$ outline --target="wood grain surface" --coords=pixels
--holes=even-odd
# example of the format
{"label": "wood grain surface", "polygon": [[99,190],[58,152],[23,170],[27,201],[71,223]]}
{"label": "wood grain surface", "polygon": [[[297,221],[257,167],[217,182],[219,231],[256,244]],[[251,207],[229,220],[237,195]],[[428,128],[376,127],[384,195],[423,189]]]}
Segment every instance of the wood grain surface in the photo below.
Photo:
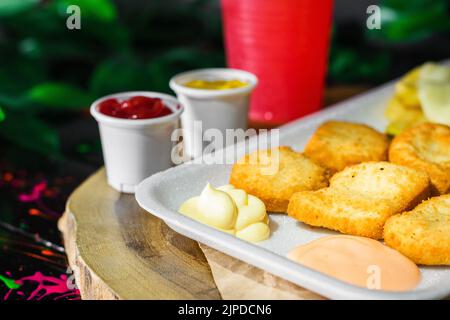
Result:
{"label": "wood grain surface", "polygon": [[63,235],[70,266],[74,271],[77,283],[83,299],[220,299],[221,297],[215,285],[209,266],[197,243],[176,233],[160,220],[139,208],[133,195],[121,194],[109,187],[106,183],[105,171],[102,169],[88,179],[71,195],[64,215],[58,223],[59,228]]}

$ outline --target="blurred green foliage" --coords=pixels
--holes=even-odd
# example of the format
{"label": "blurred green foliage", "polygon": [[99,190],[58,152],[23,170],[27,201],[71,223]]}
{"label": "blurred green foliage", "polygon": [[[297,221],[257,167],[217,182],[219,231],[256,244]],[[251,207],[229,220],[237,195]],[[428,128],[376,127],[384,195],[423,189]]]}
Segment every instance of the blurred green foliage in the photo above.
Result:
{"label": "blurred green foliage", "polygon": [[[48,114],[66,118],[87,109],[92,101],[105,94],[130,90],[145,90],[169,92],[168,81],[176,73],[190,69],[225,66],[222,44],[220,13],[217,0],[155,0],[151,1],[75,0],[0,0],[0,136],[25,146],[45,153],[56,154],[60,151],[60,143],[55,125],[50,125],[44,120]],[[371,41],[396,42],[414,41],[449,29],[448,4],[447,0],[381,0],[383,29],[366,31],[364,25],[350,36],[335,26],[333,34],[329,66],[329,78],[339,82],[384,81],[389,73],[391,61],[388,51],[375,51],[366,44]],[[81,13],[81,30],[70,30],[66,28],[67,8],[71,5],[79,5]]]}
{"label": "blurred green foliage", "polygon": [[[65,116],[78,110],[85,110],[97,97],[118,91],[137,90],[169,91],[168,82],[172,75],[187,69],[224,65],[219,14],[218,8],[212,8],[210,0],[193,0],[182,6],[173,0],[147,2],[133,5],[107,0],[0,0],[0,106],[0,135],[24,146],[47,153],[56,153],[60,150],[58,135],[54,127],[47,124],[41,116],[49,112]],[[79,5],[81,13],[81,30],[70,30],[66,28],[67,8],[71,5]]]}
{"label": "blurred green foliage", "polygon": [[354,82],[361,81],[361,79],[370,79],[374,83],[383,81],[388,73],[390,66],[390,58],[388,52],[372,52],[366,49],[359,50],[351,47],[342,46],[336,43],[330,50],[330,61],[328,69],[328,76],[332,79],[337,79],[342,82]]}
{"label": "blurred green foliage", "polygon": [[401,55],[408,54],[408,46],[418,43],[437,34],[450,31],[450,2],[446,0],[379,0],[378,4],[380,8],[381,29],[369,29],[364,26],[359,30],[354,30],[350,35],[347,31],[343,36],[343,29],[334,28],[328,73],[329,78],[345,82],[356,82],[366,79],[371,79],[375,83],[385,81],[392,67],[393,47],[405,48]]}
{"label": "blurred green foliage", "polygon": [[448,0],[435,0],[431,1],[421,0],[380,0],[381,9],[382,29],[367,30],[367,34],[369,38],[392,43],[402,43],[416,41],[423,39],[432,35],[437,32],[450,31],[450,4]]}

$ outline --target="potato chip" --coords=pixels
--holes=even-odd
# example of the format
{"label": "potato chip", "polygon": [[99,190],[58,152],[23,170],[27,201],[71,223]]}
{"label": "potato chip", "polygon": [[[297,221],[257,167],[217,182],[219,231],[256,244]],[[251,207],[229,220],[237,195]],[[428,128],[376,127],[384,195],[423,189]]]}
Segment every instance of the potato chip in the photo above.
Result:
{"label": "potato chip", "polygon": [[423,111],[427,119],[433,122],[448,125],[450,125],[450,67],[440,65],[432,63],[426,63],[421,69],[419,77],[418,86],[419,97]]}

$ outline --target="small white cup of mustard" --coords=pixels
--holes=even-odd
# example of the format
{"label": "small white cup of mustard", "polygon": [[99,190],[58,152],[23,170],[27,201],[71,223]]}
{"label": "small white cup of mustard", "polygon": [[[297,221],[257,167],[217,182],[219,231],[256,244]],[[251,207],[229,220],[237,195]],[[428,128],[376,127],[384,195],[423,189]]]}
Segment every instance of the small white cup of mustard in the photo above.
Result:
{"label": "small white cup of mustard", "polygon": [[209,142],[203,142],[203,131],[210,129],[219,129],[225,138],[226,129],[247,129],[247,120],[250,98],[250,96],[258,81],[254,74],[242,70],[223,68],[213,68],[211,69],[201,69],[182,73],[175,76],[171,79],[169,85],[185,108],[185,112],[182,116],[183,136],[184,146],[187,156],[193,158],[201,156],[204,147]]}

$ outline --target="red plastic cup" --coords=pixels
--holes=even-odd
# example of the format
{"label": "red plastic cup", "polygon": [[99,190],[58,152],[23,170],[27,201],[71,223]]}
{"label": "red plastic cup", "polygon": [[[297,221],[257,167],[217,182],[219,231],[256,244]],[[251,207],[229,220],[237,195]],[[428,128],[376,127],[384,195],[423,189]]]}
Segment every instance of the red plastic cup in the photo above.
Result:
{"label": "red plastic cup", "polygon": [[281,124],[319,110],[322,106],[323,90],[327,63],[332,14],[332,0],[221,0],[227,62],[229,67],[246,70],[258,76],[259,83],[253,94],[250,109],[250,120],[254,122],[272,124]]}

